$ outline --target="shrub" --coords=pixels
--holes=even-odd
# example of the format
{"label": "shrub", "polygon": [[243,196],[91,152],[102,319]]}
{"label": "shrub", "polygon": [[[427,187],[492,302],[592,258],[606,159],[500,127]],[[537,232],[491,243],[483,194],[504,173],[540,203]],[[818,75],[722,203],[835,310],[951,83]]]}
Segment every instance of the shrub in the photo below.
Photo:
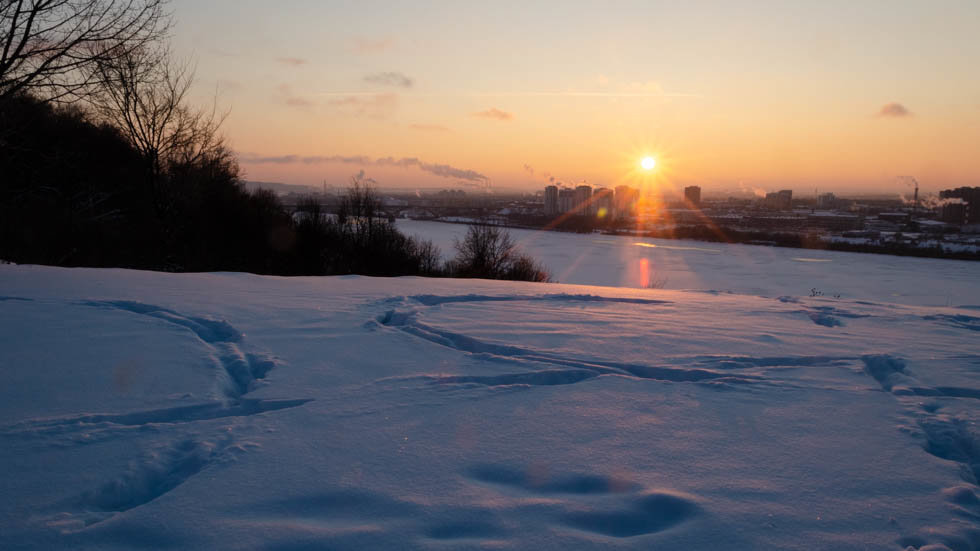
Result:
{"label": "shrub", "polygon": [[457,257],[448,265],[447,270],[453,277],[495,279],[503,279],[542,282],[550,281],[550,274],[530,257],[520,252],[509,232],[500,227],[484,223],[475,223],[468,226],[466,236],[461,240],[456,240]]}

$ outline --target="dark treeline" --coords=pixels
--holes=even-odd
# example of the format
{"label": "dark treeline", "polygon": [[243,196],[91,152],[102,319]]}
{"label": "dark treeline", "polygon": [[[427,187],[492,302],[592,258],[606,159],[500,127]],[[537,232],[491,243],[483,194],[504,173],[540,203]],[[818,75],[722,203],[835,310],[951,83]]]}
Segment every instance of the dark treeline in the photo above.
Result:
{"label": "dark treeline", "polygon": [[190,155],[180,154],[151,160],[111,123],[102,121],[82,106],[54,104],[19,94],[0,103],[0,258],[13,262],[70,266],[121,267],[170,271],[244,271],[262,274],[295,275],[361,274],[382,276],[417,275],[548,281],[548,273],[517,250],[506,231],[494,226],[475,224],[457,245],[457,257],[445,263],[434,244],[402,234],[385,214],[375,193],[355,180],[334,212],[326,212],[313,197],[301,203],[296,213],[290,213],[271,191],[246,191],[234,156],[220,144]]}
{"label": "dark treeline", "polygon": [[288,233],[291,220],[276,197],[269,193],[248,193],[242,186],[234,157],[221,146],[195,156],[174,156],[163,161],[157,171],[115,126],[97,121],[82,106],[52,104],[21,94],[0,103],[0,218],[0,257],[12,262],[76,266],[109,266],[176,271],[238,270],[260,273],[276,273],[283,254],[273,238],[279,231]]}

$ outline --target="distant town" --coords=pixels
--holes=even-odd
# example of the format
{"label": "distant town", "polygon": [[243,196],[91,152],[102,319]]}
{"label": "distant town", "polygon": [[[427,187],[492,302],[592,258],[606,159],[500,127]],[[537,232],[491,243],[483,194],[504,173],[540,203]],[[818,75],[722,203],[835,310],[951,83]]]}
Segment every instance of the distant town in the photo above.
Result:
{"label": "distant town", "polygon": [[[752,244],[979,260],[980,256],[980,187],[959,187],[920,197],[917,185],[905,196],[844,197],[830,192],[795,198],[792,190],[777,190],[757,196],[720,195],[703,196],[700,186],[685,187],[681,196],[649,196],[630,186],[598,187],[583,184],[572,187],[551,184],[534,193],[489,193],[485,190],[446,189],[421,191],[387,190],[381,194],[387,217],[459,223],[479,221],[511,227],[745,243]],[[280,194],[287,205],[295,205],[301,198],[315,196],[329,212],[342,190],[305,188],[309,193],[286,192],[291,186],[250,183],[250,187],[268,187]]]}

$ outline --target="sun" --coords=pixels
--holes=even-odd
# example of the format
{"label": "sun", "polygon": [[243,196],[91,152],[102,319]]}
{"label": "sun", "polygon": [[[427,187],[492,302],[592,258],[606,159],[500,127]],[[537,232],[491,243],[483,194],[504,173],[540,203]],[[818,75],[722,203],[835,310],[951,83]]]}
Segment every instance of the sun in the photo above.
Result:
{"label": "sun", "polygon": [[656,165],[656,161],[653,157],[647,156],[642,159],[640,163],[643,169],[648,171],[653,169]]}

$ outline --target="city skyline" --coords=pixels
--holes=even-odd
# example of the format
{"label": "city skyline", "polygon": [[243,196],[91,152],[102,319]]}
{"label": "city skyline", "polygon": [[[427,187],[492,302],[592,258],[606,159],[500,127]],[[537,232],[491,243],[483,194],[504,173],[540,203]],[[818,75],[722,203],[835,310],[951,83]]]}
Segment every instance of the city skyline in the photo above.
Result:
{"label": "city skyline", "polygon": [[[926,192],[976,183],[980,162],[972,150],[980,138],[980,78],[972,68],[980,49],[972,34],[980,19],[980,6],[974,3],[907,4],[830,2],[808,7],[777,2],[719,5],[622,2],[604,10],[592,3],[481,6],[434,3],[401,7],[370,3],[290,3],[274,8],[259,2],[210,2],[175,2],[174,50],[197,64],[196,102],[207,105],[217,90],[219,109],[231,109],[224,130],[249,179],[312,185],[341,185],[358,172],[386,187],[482,187],[539,190],[553,177],[564,183],[612,187],[625,184],[681,193],[685,186],[698,185],[708,194],[720,189],[822,191],[880,193],[903,191],[900,176],[914,176]],[[651,174],[639,169],[646,155],[658,160]]]}

